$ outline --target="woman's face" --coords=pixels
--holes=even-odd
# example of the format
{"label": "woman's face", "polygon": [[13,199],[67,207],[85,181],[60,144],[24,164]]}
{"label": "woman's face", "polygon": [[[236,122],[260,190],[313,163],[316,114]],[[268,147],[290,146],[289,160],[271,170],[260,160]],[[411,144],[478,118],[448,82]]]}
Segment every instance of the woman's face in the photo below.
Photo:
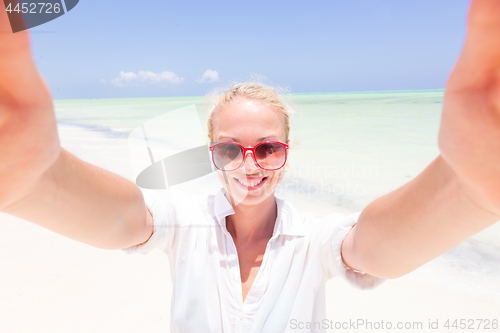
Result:
{"label": "woman's face", "polygon": [[[277,141],[285,143],[285,121],[283,116],[271,107],[259,101],[240,98],[225,106],[215,115],[213,131],[214,142],[235,142],[247,148],[251,148],[263,141]],[[284,168],[273,171],[267,171],[260,168],[256,165],[251,152],[247,151],[243,165],[237,170],[226,172],[227,185],[222,171],[218,170],[219,179],[232,198],[234,204],[255,205],[274,195],[274,191],[283,178]]]}

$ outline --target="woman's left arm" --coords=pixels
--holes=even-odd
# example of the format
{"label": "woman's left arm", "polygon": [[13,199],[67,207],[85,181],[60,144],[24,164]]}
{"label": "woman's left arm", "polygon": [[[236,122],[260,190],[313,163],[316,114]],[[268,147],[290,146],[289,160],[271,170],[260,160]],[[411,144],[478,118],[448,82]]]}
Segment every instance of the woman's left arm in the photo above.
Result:
{"label": "woman's left arm", "polygon": [[439,138],[440,155],[417,177],[400,188],[374,201],[363,210],[356,225],[344,240],[342,251],[344,262],[350,267],[382,278],[395,278],[406,274],[451,249],[464,240],[500,220],[500,0],[473,0],[469,12],[467,38],[461,55],[450,76],[446,87],[443,112]]}

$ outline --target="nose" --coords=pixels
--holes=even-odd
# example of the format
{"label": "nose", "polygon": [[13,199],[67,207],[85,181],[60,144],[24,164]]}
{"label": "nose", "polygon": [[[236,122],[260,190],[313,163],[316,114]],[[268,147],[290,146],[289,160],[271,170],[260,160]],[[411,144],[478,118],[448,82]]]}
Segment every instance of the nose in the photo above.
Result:
{"label": "nose", "polygon": [[250,173],[255,170],[260,168],[256,165],[253,155],[252,157],[252,151],[247,151],[247,152],[244,158],[244,164],[243,166],[246,173]]}

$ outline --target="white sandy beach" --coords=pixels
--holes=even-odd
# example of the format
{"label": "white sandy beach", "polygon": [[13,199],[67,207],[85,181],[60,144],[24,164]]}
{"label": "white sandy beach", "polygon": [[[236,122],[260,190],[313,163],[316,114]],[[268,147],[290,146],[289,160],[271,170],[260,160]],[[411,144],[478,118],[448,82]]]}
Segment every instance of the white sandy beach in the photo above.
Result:
{"label": "white sandy beach", "polygon": [[[120,251],[101,250],[70,240],[27,222],[11,216],[0,214],[0,332],[96,332],[153,332],[169,332],[169,316],[171,289],[172,289],[167,256],[157,250],[147,255],[128,255]],[[500,233],[500,225],[495,225],[452,251],[400,279],[388,281],[374,291],[358,291],[339,278],[332,279],[327,286],[327,319],[334,326],[365,319],[373,323],[373,330],[361,325],[328,331],[353,332],[380,332],[376,325],[391,323],[393,331],[410,332],[455,331],[444,327],[446,320],[464,319],[467,324],[476,319],[500,320],[500,297],[498,248],[494,243]],[[338,163],[339,168],[373,164],[378,170],[376,175],[368,176],[339,177],[336,181],[347,186],[347,182],[364,184],[363,191],[356,194],[330,192],[308,195],[295,191],[282,191],[281,197],[291,201],[298,209],[327,213],[337,211],[348,213],[361,208],[371,199],[415,176],[435,153],[436,147],[424,142],[408,153],[409,146],[422,143],[418,133],[418,125],[407,113],[406,128],[400,128],[398,135],[408,138],[408,142],[394,142],[377,132],[381,126],[373,127],[374,134],[380,136],[378,152],[373,148],[364,151],[355,147],[365,147],[362,142],[345,142],[345,150],[337,139],[328,141],[334,146],[329,154],[338,160],[349,158],[349,162]],[[78,126],[61,125],[59,129],[62,145],[81,158],[132,179],[126,137],[111,138],[107,132],[92,131]],[[299,180],[319,184],[318,175],[300,176],[298,168],[306,166],[300,163],[307,155],[307,144],[315,142],[303,135],[295,159],[291,158],[292,166],[289,184]],[[367,129],[371,128],[369,123],[388,115],[380,114],[365,120]],[[308,109],[304,106],[303,129],[307,129]],[[429,329],[429,321],[438,321],[439,329]],[[493,329],[477,329],[477,320],[473,331],[493,332]],[[395,329],[398,324],[414,326],[407,329]],[[318,137],[323,140],[327,139],[319,129]],[[384,149],[392,144],[389,154],[384,154]],[[417,153],[415,160],[421,160],[420,165],[410,158]],[[429,130],[434,131],[437,124],[431,124]],[[369,138],[370,132],[362,134]],[[411,131],[411,123],[416,131]],[[184,186],[188,192],[190,185]]]}
{"label": "white sandy beach", "polygon": [[[166,255],[157,250],[147,255],[127,255],[119,251],[109,251],[97,249],[64,238],[27,222],[5,215],[0,215],[0,259],[2,266],[0,300],[0,332],[76,332],[120,332],[124,333],[151,332],[169,332],[169,318],[171,283]],[[388,281],[374,291],[358,291],[339,278],[332,279],[327,286],[327,319],[336,322],[347,322],[361,319],[376,322],[421,322],[424,329],[404,330],[400,331],[430,332],[435,330],[427,330],[428,321],[438,319],[442,325],[446,319],[498,319],[500,312],[500,301],[488,296],[476,297],[466,292],[422,284],[414,281],[409,277]],[[342,329],[347,332],[368,332],[381,330],[367,330],[362,325],[357,329]],[[441,325],[440,331],[446,331]],[[493,330],[478,330],[488,332]]]}

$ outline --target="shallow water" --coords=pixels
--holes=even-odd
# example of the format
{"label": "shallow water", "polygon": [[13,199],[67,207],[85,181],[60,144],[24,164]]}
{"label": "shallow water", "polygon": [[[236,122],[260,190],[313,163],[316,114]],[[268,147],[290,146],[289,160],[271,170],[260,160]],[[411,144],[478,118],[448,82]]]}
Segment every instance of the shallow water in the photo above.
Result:
{"label": "shallow water", "polygon": [[[339,212],[348,213],[360,210],[374,199],[400,186],[416,176],[438,155],[437,140],[443,91],[406,91],[400,92],[335,93],[329,94],[298,94],[285,97],[299,112],[293,117],[291,136],[290,168],[276,195],[289,200],[300,209],[322,213]],[[203,110],[205,97],[182,97],[176,98],[61,100],[55,102],[62,145],[82,158],[133,180],[136,176],[130,165],[127,139],[130,132],[148,120],[179,108],[194,104],[198,111],[198,116],[204,132],[206,120]],[[475,296],[490,295],[500,301],[500,248],[497,244],[500,237],[500,225],[497,224],[461,244],[451,251],[405,277],[426,285],[435,285],[467,292]],[[218,185],[216,178],[213,174],[179,186],[187,191],[198,191],[201,186],[212,192]]]}

